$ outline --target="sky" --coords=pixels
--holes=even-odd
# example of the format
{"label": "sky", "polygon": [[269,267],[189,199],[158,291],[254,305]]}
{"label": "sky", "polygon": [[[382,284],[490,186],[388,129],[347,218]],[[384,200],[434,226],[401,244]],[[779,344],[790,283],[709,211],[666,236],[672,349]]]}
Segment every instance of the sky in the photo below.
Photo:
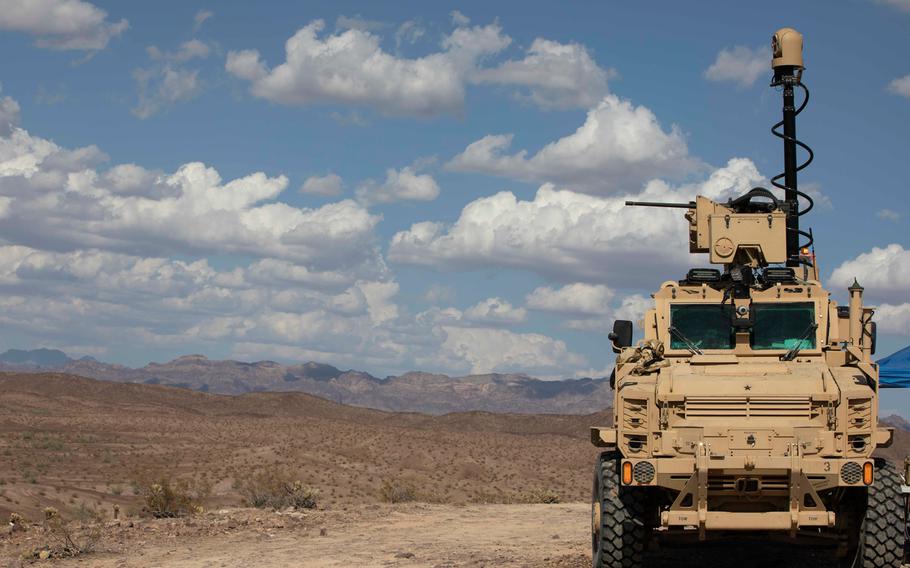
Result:
{"label": "sky", "polygon": [[603,376],[614,361],[605,336],[615,318],[638,320],[657,286],[708,260],[687,254],[686,225],[679,211],[625,209],[625,199],[688,201],[699,193],[722,201],[762,184],[782,169],[782,144],[768,132],[780,115],[780,94],[770,87],[770,35],[783,25],[805,34],[806,82],[813,97],[798,123],[799,137],[815,150],[816,161],[800,175],[800,186],[815,196],[816,208],[801,221],[814,231],[823,281],[841,302],[855,277],[866,287],[867,303],[878,306],[879,356],[910,344],[910,240],[908,232],[910,89],[910,0],[751,3],[509,2],[176,2],[134,3],[75,0],[0,0],[0,305],[0,347],[48,347],[134,366],[191,353],[244,360],[317,361],[385,376],[415,369],[447,373],[521,372],[545,378]]}

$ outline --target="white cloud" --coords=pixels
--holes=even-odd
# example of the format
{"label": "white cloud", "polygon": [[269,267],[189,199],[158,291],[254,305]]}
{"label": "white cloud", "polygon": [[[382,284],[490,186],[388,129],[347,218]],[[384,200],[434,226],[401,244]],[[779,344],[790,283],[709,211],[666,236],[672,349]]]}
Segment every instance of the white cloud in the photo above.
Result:
{"label": "white cloud", "polygon": [[861,254],[855,258],[845,261],[833,271],[830,281],[831,285],[836,287],[845,288],[852,284],[855,277],[866,290],[867,295],[873,298],[889,300],[906,298],[910,291],[910,250],[906,250],[899,244],[893,243],[883,248],[873,247],[871,251]]}
{"label": "white cloud", "polygon": [[36,45],[45,48],[63,50],[80,50],[93,51],[104,49],[112,38],[118,37],[129,27],[128,20],[122,19],[118,22],[109,21],[106,12],[93,4],[80,0],[3,0],[0,4],[0,29],[27,33],[36,36]]}
{"label": "white cloud", "polygon": [[399,58],[384,51],[380,45],[380,38],[369,31],[351,28],[340,33],[319,37],[325,26],[323,20],[317,20],[303,27],[286,42],[286,61],[269,70],[256,50],[230,51],[227,58],[226,69],[234,75],[251,82],[251,91],[254,96],[285,105],[302,105],[331,102],[367,106],[389,115],[423,116],[460,111],[464,96],[464,75],[482,58],[500,51],[511,42],[495,24],[470,28],[459,27],[443,41],[443,50],[417,59]]}
{"label": "white cloud", "polygon": [[910,336],[910,303],[903,303],[901,304],[883,304],[878,306],[875,313],[874,319],[877,323],[879,332],[892,333],[905,336]]}
{"label": "white cloud", "polygon": [[470,23],[470,19],[458,10],[452,10],[450,13],[453,23],[458,26],[466,26]]}
{"label": "white cloud", "polygon": [[324,176],[312,176],[306,179],[299,191],[305,193],[323,196],[337,196],[344,192],[343,179],[335,173],[330,173]]}
{"label": "white cloud", "polygon": [[527,295],[526,301],[529,308],[544,311],[586,316],[605,315],[610,313],[610,303],[614,295],[613,291],[604,285],[595,285],[583,283],[573,283],[557,289],[550,287],[539,287]]}
{"label": "white cloud", "polygon": [[732,159],[726,166],[715,171],[702,183],[672,187],[661,181],[651,181],[640,194],[604,198],[558,189],[548,183],[539,189],[533,200],[522,201],[509,191],[476,200],[466,205],[457,221],[451,227],[435,222],[419,222],[393,236],[388,257],[393,261],[448,270],[493,266],[533,271],[555,280],[603,283],[626,286],[651,285],[660,277],[676,277],[689,263],[687,225],[679,210],[635,208],[623,207],[626,199],[685,202],[700,194],[716,199],[739,196],[763,180],[750,159]]}
{"label": "white cloud", "polygon": [[878,211],[876,215],[878,218],[894,222],[898,221],[902,218],[901,214],[891,209],[886,208]]}
{"label": "white cloud", "polygon": [[142,119],[148,118],[162,110],[178,102],[190,101],[201,93],[202,86],[198,76],[199,70],[189,70],[166,65],[158,70],[137,69],[133,75],[139,90],[139,100],[136,107],[132,109],[134,115]]}
{"label": "white cloud", "polygon": [[176,51],[172,52],[163,52],[156,46],[149,46],[146,51],[150,58],[154,60],[166,60],[179,62],[183,62],[198,58],[205,58],[209,56],[211,52],[209,45],[197,39],[193,39],[182,43]]}
{"label": "white cloud", "polygon": [[443,327],[446,336],[440,356],[450,360],[452,365],[466,364],[471,373],[508,372],[526,372],[530,369],[534,372],[543,373],[564,371],[568,367],[576,367],[585,364],[585,359],[580,355],[570,352],[563,341],[537,334],[520,334],[501,329],[458,327]]}
{"label": "white cloud", "polygon": [[568,108],[589,108],[597,104],[608,92],[607,80],[615,75],[615,71],[601,69],[584,46],[576,43],[563,44],[537,37],[529,48],[524,59],[507,61],[494,68],[479,70],[474,76],[475,82],[522,86],[528,89],[526,93],[519,93],[520,98],[526,99],[543,108],[563,109]]}
{"label": "white cloud", "polygon": [[520,307],[515,307],[509,302],[497,297],[486,299],[467,309],[463,315],[464,319],[475,324],[500,325],[512,325],[525,322],[527,318],[527,310]]}
{"label": "white cloud", "polygon": [[715,61],[704,73],[705,77],[709,80],[719,82],[731,82],[742,88],[751,87],[761,75],[770,75],[771,54],[769,48],[763,47],[753,49],[742,46],[737,46],[732,49],[723,49],[719,52]]}
{"label": "white cloud", "polygon": [[890,83],[888,88],[891,93],[910,98],[910,74],[901,78],[895,79]]}
{"label": "white cloud", "polygon": [[378,31],[388,26],[384,22],[366,19],[359,16],[347,17],[349,16],[340,15],[336,20],[336,28],[341,29],[351,29],[368,32]]}
{"label": "white cloud", "polygon": [[16,100],[8,96],[0,98],[0,136],[10,136],[14,128],[18,126],[20,122],[20,107]]}
{"label": "white cloud", "polygon": [[7,210],[8,220],[0,226],[0,238],[37,247],[52,246],[61,250],[83,247],[103,248],[130,254],[159,254],[163,251],[176,254],[241,254],[325,265],[354,265],[376,257],[373,230],[379,219],[351,200],[328,204],[316,209],[295,208],[274,200],[287,188],[288,180],[284,176],[270,177],[260,172],[223,183],[217,171],[200,163],[187,163],[171,174],[153,173],[134,165],[120,165],[105,171],[96,168],[106,157],[95,146],[69,151],[18,128],[0,139],[0,195],[12,200]]}
{"label": "white cloud", "polygon": [[224,182],[216,170],[192,161],[170,173],[154,171],[132,163],[103,168],[106,156],[94,145],[69,151],[16,126],[0,139],[0,330],[0,340],[77,347],[84,352],[125,352],[141,344],[142,356],[230,350],[233,356],[305,358],[374,371],[400,372],[417,368],[450,373],[493,370],[572,375],[584,361],[562,342],[543,335],[513,333],[500,328],[525,321],[526,310],[494,297],[461,312],[452,308],[413,316],[398,304],[399,289],[376,246],[375,228],[379,218],[351,199],[312,209],[293,207],[278,200],[287,187],[287,178],[256,173]]}
{"label": "white cloud", "polygon": [[204,23],[210,19],[214,16],[214,12],[210,10],[199,10],[194,17],[194,31],[198,31]]}
{"label": "white cloud", "polygon": [[628,101],[609,95],[587,114],[585,122],[574,133],[549,144],[530,157],[525,149],[514,154],[506,154],[512,143],[512,135],[489,135],[469,145],[464,151],[449,162],[448,167],[453,170],[478,172],[524,180],[556,182],[586,193],[601,194],[627,190],[648,179],[666,176],[677,177],[698,167],[698,161],[689,156],[684,136],[676,127],[664,132],[653,112],[642,106],[635,107]]}
{"label": "white cloud", "polygon": [[400,49],[402,44],[414,44],[426,34],[426,30],[418,20],[408,20],[401,24],[397,29],[395,33],[395,39],[396,49]]}
{"label": "white cloud", "polygon": [[644,318],[644,314],[648,309],[652,308],[654,304],[652,299],[639,294],[633,294],[623,298],[620,306],[616,309],[615,314],[616,319],[630,320],[634,323],[638,322]]}
{"label": "white cloud", "polygon": [[356,192],[359,199],[366,203],[387,203],[399,201],[433,201],[439,196],[440,188],[431,175],[417,173],[417,167],[409,166],[400,170],[388,169],[386,173],[386,180],[381,184],[369,179],[359,186]]}
{"label": "white cloud", "polygon": [[183,43],[175,52],[164,52],[155,46],[148,47],[146,51],[150,59],[158,63],[148,68],[138,68],[134,70],[133,77],[137,84],[139,99],[137,105],[132,110],[133,114],[141,119],[145,119],[179,102],[186,102],[196,97],[202,92],[203,82],[199,77],[200,69],[190,69],[183,64],[194,59],[203,59],[209,56],[211,49],[205,42],[194,39]]}
{"label": "white cloud", "polygon": [[[615,72],[599,67],[585,47],[577,43],[564,44],[542,38],[535,39],[523,58],[486,67],[487,59],[502,52],[512,41],[497,24],[469,27],[469,20],[458,12],[452,12],[454,30],[442,40],[440,50],[412,59],[384,52],[377,32],[385,25],[356,18],[339,18],[336,34],[324,34],[325,22],[317,20],[303,27],[285,43],[285,62],[270,69],[257,50],[230,51],[225,68],[232,74],[251,83],[253,96],[286,105],[333,103],[371,107],[386,115],[423,116],[460,112],[463,107],[466,85],[489,84],[519,87],[518,97],[544,108],[590,108],[608,93],[607,81]],[[416,20],[409,20],[398,26],[394,34],[396,49],[407,43],[411,45],[426,35],[426,29]]]}

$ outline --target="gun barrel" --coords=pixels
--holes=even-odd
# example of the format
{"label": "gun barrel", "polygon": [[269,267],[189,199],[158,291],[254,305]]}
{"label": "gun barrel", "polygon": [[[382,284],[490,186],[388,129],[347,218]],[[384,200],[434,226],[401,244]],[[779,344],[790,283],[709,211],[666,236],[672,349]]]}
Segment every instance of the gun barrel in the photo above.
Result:
{"label": "gun barrel", "polygon": [[692,209],[696,208],[696,202],[680,203],[654,202],[630,201],[626,201],[624,205],[629,206],[657,207],[672,208],[679,208]]}

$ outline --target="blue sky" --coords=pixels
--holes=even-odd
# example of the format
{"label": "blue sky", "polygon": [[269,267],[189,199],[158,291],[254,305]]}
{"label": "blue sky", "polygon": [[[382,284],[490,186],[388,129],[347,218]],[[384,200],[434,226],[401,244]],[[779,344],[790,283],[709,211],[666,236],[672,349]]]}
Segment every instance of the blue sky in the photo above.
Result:
{"label": "blue sky", "polygon": [[819,204],[804,222],[814,228],[824,282],[843,300],[846,285],[858,276],[879,310],[880,355],[910,343],[910,244],[907,231],[908,127],[910,123],[910,4],[905,0],[835,2],[568,3],[284,2],[158,2],[153,5],[76,0],[0,1],[0,49],[7,55],[0,71],[0,287],[0,343],[8,347],[48,346],[134,366],[195,351],[217,358],[315,360],[383,375],[418,369],[451,373],[514,371],[549,377],[603,374],[613,361],[604,335],[615,317],[638,318],[651,289],[705,260],[688,257],[680,213],[624,210],[620,203],[629,196],[687,201],[698,191],[725,200],[781,171],[781,144],[767,132],[780,115],[780,95],[770,88],[767,47],[773,31],[787,24],[803,32],[811,103],[799,122],[799,136],[813,147],[817,159],[799,180]]}

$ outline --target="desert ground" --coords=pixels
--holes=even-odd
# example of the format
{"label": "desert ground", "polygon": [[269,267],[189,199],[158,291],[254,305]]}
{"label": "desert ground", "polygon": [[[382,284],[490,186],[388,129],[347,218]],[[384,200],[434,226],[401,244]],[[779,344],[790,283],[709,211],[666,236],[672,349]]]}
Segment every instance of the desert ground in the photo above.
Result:
{"label": "desert ground", "polygon": [[[72,522],[89,512],[99,533],[93,553],[49,561],[61,566],[276,566],[590,566],[589,498],[591,466],[598,451],[588,442],[588,427],[609,422],[609,411],[588,415],[511,415],[474,412],[432,416],[348,407],[304,394],[259,393],[239,396],[216,395],[152,385],[111,383],[58,374],[26,375],[0,373],[0,516],[20,515],[22,521],[0,537],[0,567],[40,562],[40,550],[53,550],[55,533],[45,529],[45,509],[50,507]],[[278,511],[245,507],[240,481],[263,471],[286,471],[316,491],[316,508]],[[148,487],[163,479],[183,484],[199,498],[191,516],[152,519],[147,510]],[[697,558],[690,553],[654,558],[655,565],[679,566],[687,559],[716,566],[767,566],[769,547],[708,550]],[[814,560],[775,548],[779,565],[808,566]],[[908,448],[908,433],[900,431],[893,458]]]}

